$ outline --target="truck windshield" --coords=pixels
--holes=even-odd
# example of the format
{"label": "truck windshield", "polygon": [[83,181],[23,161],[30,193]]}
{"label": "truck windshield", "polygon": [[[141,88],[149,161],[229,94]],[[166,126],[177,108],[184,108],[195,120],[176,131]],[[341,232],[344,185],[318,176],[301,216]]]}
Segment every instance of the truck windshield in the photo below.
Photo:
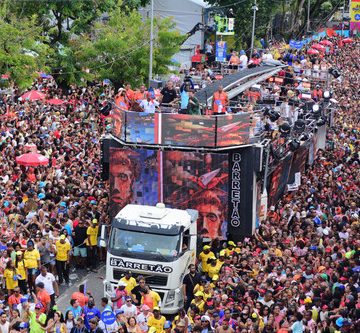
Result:
{"label": "truck windshield", "polygon": [[180,235],[166,235],[147,233],[136,231],[125,230],[116,228],[113,228],[111,233],[109,246],[111,250],[115,250],[117,252],[123,252],[132,253],[133,258],[137,253],[141,253],[142,255],[151,254],[151,257],[161,257],[165,259],[178,256],[180,243]]}

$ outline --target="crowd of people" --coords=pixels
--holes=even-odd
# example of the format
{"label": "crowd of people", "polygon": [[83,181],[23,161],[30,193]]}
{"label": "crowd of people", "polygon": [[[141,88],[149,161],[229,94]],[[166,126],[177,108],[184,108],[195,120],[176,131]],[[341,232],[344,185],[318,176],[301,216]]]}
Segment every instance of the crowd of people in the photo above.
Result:
{"label": "crowd of people", "polygon": [[[109,333],[115,332],[128,333],[180,333],[197,332],[201,333],[310,332],[358,332],[360,328],[359,270],[359,120],[359,40],[338,49],[326,57],[326,65],[338,67],[342,80],[334,79],[332,83],[333,95],[339,103],[334,125],[327,133],[327,149],[319,153],[314,163],[303,176],[302,183],[298,191],[285,194],[277,204],[271,207],[267,218],[252,237],[236,244],[230,241],[222,245],[215,241],[205,246],[198,258],[198,265],[191,265],[183,283],[184,307],[175,318],[167,318],[161,314],[161,300],[159,295],[146,284],[146,279],[140,276],[135,280],[129,271],[119,282],[113,298],[96,300],[81,285],[78,292],[74,293],[67,309],[58,309],[56,302],[61,284],[71,285],[70,273],[80,269],[96,271],[98,263],[106,258],[104,248],[98,246],[99,225],[108,223],[108,183],[101,181],[99,138],[106,129],[104,115],[99,111],[113,98],[121,106],[123,94],[131,94],[131,101],[150,99],[144,86],[134,93],[129,85],[116,93],[111,86],[95,84],[82,88],[73,86],[67,91],[58,88],[54,80],[39,78],[34,84],[34,89],[43,91],[47,98],[33,101],[20,99],[21,92],[16,89],[1,97],[0,110],[0,218],[1,224],[0,247],[1,252],[0,267],[2,286],[0,293],[0,333],[14,332]],[[16,157],[34,148],[49,159],[48,166],[26,167],[16,164]],[[173,87],[170,82],[160,96],[164,103],[174,98]],[[102,312],[114,311],[117,320],[108,326],[102,319]],[[297,71],[297,55],[301,65],[301,54],[293,53],[292,73]],[[61,99],[65,103],[57,106],[46,103],[51,98]],[[288,96],[292,86],[292,81],[284,93]],[[306,67],[300,67],[300,77]]]}

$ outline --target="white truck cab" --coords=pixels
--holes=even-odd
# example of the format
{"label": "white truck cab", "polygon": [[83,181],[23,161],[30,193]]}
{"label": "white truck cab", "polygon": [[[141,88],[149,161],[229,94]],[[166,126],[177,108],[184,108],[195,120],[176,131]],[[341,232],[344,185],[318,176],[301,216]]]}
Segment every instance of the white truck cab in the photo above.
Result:
{"label": "white truck cab", "polygon": [[123,277],[126,271],[130,270],[135,278],[139,275],[143,275],[148,285],[161,296],[161,311],[165,314],[175,314],[184,304],[183,295],[181,291],[183,278],[190,263],[195,263],[197,240],[197,224],[198,212],[194,210],[183,210],[166,208],[164,204],[158,203],[156,207],[130,204],[124,207],[116,216],[112,222],[107,249],[106,278],[104,282],[104,292],[106,297],[112,297],[119,279]]}

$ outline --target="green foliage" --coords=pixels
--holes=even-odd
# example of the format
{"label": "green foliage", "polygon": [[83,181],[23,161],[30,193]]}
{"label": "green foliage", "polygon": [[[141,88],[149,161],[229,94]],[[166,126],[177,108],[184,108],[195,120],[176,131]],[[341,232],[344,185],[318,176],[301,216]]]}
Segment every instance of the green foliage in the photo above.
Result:
{"label": "green foliage", "polygon": [[102,14],[114,7],[116,0],[48,0],[44,1],[34,0],[6,0],[10,11],[16,14],[19,19],[37,14],[37,23],[42,27],[44,32],[50,37],[50,41],[53,46],[56,42],[65,43],[71,34],[77,34],[89,30],[95,20],[99,18]]}
{"label": "green foliage", "polygon": [[321,11],[324,13],[328,13],[333,9],[333,5],[332,5],[331,1],[327,1],[321,4]]}
{"label": "green foliage", "polygon": [[[90,77],[98,79],[109,79],[117,84],[129,81],[135,85],[146,82],[148,77],[149,59],[149,40],[150,24],[149,20],[144,21],[141,16],[137,11],[131,10],[125,13],[121,8],[121,6],[117,6],[113,11],[109,13],[110,18],[108,22],[104,23],[98,22],[90,33],[91,38],[82,38],[77,41],[81,43],[80,49],[74,50],[76,61],[83,67],[87,66],[90,70]],[[162,74],[168,72],[168,67],[171,63],[171,57],[180,49],[180,44],[184,37],[174,30],[174,24],[170,19],[154,20],[154,50],[153,73]]]}
{"label": "green foliage", "polygon": [[[264,38],[272,32],[276,37],[280,37],[287,40],[291,37],[303,36],[306,32],[307,6],[308,0],[257,0],[257,5],[259,9],[256,15],[256,29],[255,34],[257,38]],[[237,41],[236,45],[241,45],[243,48],[250,47],[252,23],[253,12],[251,8],[255,0],[242,1],[230,0],[208,0],[209,3],[219,7],[219,11],[226,15],[226,10],[232,9],[235,16],[235,30]],[[339,0],[310,0],[310,17],[312,30],[325,25],[325,22],[334,7],[339,5]],[[277,29],[271,29],[275,16],[277,19]]]}
{"label": "green foliage", "polygon": [[[252,7],[255,1],[242,1],[242,2],[231,0],[207,0],[211,5],[225,6],[222,13],[226,15],[226,11],[231,8],[233,11],[235,18],[235,29],[236,39],[235,43],[237,47],[247,48],[250,47],[251,39],[253,15]],[[280,1],[257,0],[257,4],[258,10],[256,14],[256,36],[261,38],[265,36],[268,28],[268,25],[273,16],[278,10],[280,5]]]}
{"label": "green foliage", "polygon": [[[0,11],[0,74],[6,73],[10,74],[10,82],[15,84],[22,88],[29,86],[37,75],[39,71],[47,69],[46,65],[47,57],[51,54],[49,47],[45,44],[46,40],[41,34],[41,29],[37,25],[35,16],[28,19],[19,20],[14,16],[8,15],[3,6]],[[6,17],[2,15],[6,12]]]}

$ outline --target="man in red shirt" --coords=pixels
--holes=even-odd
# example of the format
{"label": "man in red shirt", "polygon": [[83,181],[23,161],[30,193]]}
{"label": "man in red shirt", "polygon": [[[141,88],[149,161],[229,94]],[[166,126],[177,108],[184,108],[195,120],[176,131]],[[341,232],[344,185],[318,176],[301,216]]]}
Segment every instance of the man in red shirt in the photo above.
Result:
{"label": "man in red shirt", "polygon": [[20,288],[19,287],[15,287],[14,289],[14,293],[10,296],[9,296],[8,300],[8,304],[10,309],[10,313],[12,313],[13,310],[19,303],[20,305],[20,301],[23,296],[20,292]]}
{"label": "man in red shirt", "polygon": [[36,303],[40,302],[43,306],[44,307],[39,310],[42,312],[47,314],[50,309],[51,299],[49,294],[45,289],[44,283],[42,282],[40,282],[36,284],[36,299],[37,299]]}
{"label": "man in red shirt", "polygon": [[83,284],[79,286],[79,291],[75,292],[72,294],[71,299],[74,299],[78,300],[80,306],[83,307],[88,303],[89,297],[85,295],[85,287]]}

